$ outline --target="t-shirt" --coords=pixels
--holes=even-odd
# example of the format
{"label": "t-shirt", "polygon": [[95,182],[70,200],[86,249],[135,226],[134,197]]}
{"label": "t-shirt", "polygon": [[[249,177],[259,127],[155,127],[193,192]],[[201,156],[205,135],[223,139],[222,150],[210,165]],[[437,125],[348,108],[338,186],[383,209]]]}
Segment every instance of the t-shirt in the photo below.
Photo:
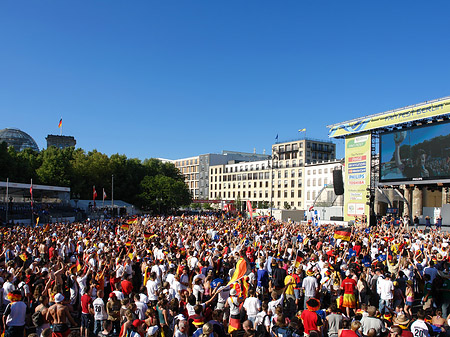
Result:
{"label": "t-shirt", "polygon": [[[287,275],[285,278],[284,282],[287,287],[286,288],[286,292],[285,290],[286,295],[294,295],[294,289],[296,286],[296,280],[291,275]],[[289,285],[288,285],[289,283],[293,283]]]}
{"label": "t-shirt", "polygon": [[23,302],[21,301],[17,301],[19,302],[14,302],[9,304],[6,308],[5,313],[4,311],[4,316],[7,316],[6,321],[6,325],[9,326],[23,326],[25,325],[25,321],[27,305]]}
{"label": "t-shirt", "polygon": [[106,320],[107,318],[107,313],[105,309],[105,305],[103,299],[99,298],[98,298],[93,301],[94,312],[94,320]]}
{"label": "t-shirt", "polygon": [[249,297],[247,298],[246,298],[243,304],[243,306],[245,309],[247,313],[247,316],[252,317],[256,317],[256,316],[258,313],[261,306],[261,302],[258,298],[254,297]]}
{"label": "t-shirt", "polygon": [[307,335],[312,330],[318,330],[318,327],[322,326],[322,321],[318,314],[314,312],[308,310],[304,310],[301,315],[301,318],[303,322],[304,327],[304,331]]}
{"label": "t-shirt", "polygon": [[430,337],[432,329],[431,326],[422,320],[417,320],[411,324],[410,329],[414,337]]}
{"label": "t-shirt", "polygon": [[341,286],[344,290],[344,294],[354,294],[355,289],[357,284],[355,280],[350,278],[347,278],[343,280]]}
{"label": "t-shirt", "polygon": [[121,283],[123,295],[127,296],[132,292],[133,288],[133,286],[131,282],[127,280],[123,280]]}
{"label": "t-shirt", "polygon": [[284,286],[284,281],[286,277],[287,273],[285,269],[281,268],[276,268],[273,272],[274,283],[275,287],[279,288],[283,288]]}
{"label": "t-shirt", "polygon": [[84,314],[89,314],[89,308],[92,303],[92,299],[88,294],[84,294],[81,298],[81,302],[82,312]]}
{"label": "t-shirt", "polygon": [[239,315],[239,305],[238,298],[234,296],[230,296],[227,300],[228,305],[229,303],[230,311],[230,315]]}
{"label": "t-shirt", "polygon": [[307,297],[311,297],[315,296],[316,290],[318,287],[318,282],[316,278],[312,276],[307,276],[307,277],[303,279],[302,286],[305,290],[305,296]]}

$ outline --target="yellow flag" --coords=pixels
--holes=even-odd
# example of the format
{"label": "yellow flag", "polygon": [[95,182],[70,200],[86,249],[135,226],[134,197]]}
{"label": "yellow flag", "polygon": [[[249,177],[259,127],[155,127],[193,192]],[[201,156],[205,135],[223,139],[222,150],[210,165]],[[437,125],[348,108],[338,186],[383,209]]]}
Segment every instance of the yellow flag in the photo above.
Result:
{"label": "yellow flag", "polygon": [[39,217],[37,217],[36,220],[36,225],[40,224],[39,223]]}
{"label": "yellow flag", "polygon": [[306,130],[306,128],[302,128],[304,129],[299,129],[298,132],[305,132]]}

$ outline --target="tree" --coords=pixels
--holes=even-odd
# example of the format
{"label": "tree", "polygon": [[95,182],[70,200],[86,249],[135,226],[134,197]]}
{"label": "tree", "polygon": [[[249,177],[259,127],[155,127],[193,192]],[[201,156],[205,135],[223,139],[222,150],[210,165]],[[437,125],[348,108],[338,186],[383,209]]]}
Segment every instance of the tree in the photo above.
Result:
{"label": "tree", "polygon": [[149,176],[145,176],[141,182],[140,185],[142,191],[139,196],[142,207],[156,212],[166,213],[176,209],[179,207],[190,204],[192,200],[189,190],[184,182],[159,174],[153,177]]}
{"label": "tree", "polygon": [[291,209],[291,205],[287,202],[285,202],[284,205],[284,209],[288,210]]}

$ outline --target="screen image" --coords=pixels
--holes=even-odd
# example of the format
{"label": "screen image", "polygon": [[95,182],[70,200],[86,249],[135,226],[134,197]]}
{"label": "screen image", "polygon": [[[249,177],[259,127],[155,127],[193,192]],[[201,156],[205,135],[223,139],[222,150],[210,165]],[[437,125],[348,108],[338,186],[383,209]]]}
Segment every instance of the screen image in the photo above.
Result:
{"label": "screen image", "polygon": [[450,179],[450,123],[448,122],[388,132],[380,135],[380,182],[399,182],[412,181],[443,180]]}

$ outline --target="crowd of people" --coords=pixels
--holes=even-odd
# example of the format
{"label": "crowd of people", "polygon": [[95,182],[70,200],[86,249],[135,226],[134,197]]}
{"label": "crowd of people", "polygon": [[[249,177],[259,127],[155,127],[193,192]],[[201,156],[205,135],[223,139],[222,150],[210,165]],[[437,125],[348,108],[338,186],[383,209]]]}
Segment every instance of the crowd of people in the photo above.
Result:
{"label": "crowd of people", "polygon": [[1,229],[0,284],[1,327],[5,337],[45,336],[191,337],[270,337],[304,336],[309,337],[369,337],[382,336],[427,337],[447,334],[450,321],[449,235],[444,231],[421,231],[402,222],[396,226],[385,223],[372,227],[361,224],[352,227],[348,237],[336,236],[336,224],[316,226],[306,223],[275,221],[271,219],[248,220],[242,217],[208,216],[156,217],[143,216],[138,218],[89,221],[79,223],[43,225],[32,227],[19,226]]}

